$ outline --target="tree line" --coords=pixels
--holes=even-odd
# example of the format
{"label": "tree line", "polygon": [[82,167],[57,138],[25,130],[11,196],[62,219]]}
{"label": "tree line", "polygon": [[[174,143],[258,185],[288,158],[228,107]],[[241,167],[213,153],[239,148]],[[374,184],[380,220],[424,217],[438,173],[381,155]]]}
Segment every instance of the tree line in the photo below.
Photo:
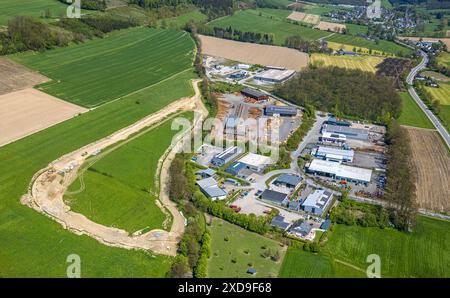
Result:
{"label": "tree line", "polygon": [[206,25],[199,25],[198,28],[198,33],[205,35],[207,35],[225,39],[233,40],[237,41],[254,43],[270,45],[274,44],[274,35],[271,33],[263,33],[247,31],[243,31],[231,28],[231,26],[227,28],[215,27],[212,28]]}
{"label": "tree line", "polygon": [[326,67],[322,68],[313,68],[302,71],[301,75],[296,76],[284,84],[277,86],[274,93],[298,105],[305,106],[311,105],[317,109],[334,113],[338,117],[348,117],[356,119],[364,119],[380,123],[388,123],[389,119],[398,117],[401,110],[401,99],[393,86],[391,79],[358,70],[352,70],[335,67]]}
{"label": "tree line", "polygon": [[[106,0],[82,0],[81,2],[80,0],[81,7],[82,9],[93,10],[104,10],[107,8],[107,4]],[[68,0],[58,0],[61,2],[65,4],[68,4]]]}
{"label": "tree line", "polygon": [[418,209],[416,202],[416,187],[415,180],[416,174],[413,168],[411,161],[413,159],[411,149],[409,135],[405,128],[401,127],[394,119],[388,125],[386,137],[387,149],[387,178],[385,198],[388,203],[388,209],[390,213],[391,220],[398,229],[405,231],[409,231],[415,226],[416,220],[416,216]]}
{"label": "tree line", "polygon": [[53,24],[66,30],[56,30],[47,24],[28,16],[18,16],[9,21],[6,32],[0,32],[0,41],[1,47],[0,54],[3,55],[30,50],[37,51],[42,51],[58,47],[65,47],[71,42],[79,42],[96,37],[102,37],[104,33],[136,26],[139,24],[132,19],[121,19],[108,16],[95,16],[77,19],[72,19],[64,18]]}

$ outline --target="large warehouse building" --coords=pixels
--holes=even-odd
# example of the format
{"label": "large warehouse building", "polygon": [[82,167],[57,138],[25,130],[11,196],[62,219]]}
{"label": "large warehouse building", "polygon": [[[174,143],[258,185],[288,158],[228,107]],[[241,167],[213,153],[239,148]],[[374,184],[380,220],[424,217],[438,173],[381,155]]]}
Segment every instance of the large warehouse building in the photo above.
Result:
{"label": "large warehouse building", "polygon": [[311,154],[316,157],[329,161],[340,162],[338,163],[345,162],[353,162],[354,154],[354,150],[346,150],[338,148],[319,146],[319,147],[312,150]]}
{"label": "large warehouse building", "polygon": [[227,149],[213,157],[212,162],[215,166],[220,167],[225,164],[231,161],[239,155],[243,151],[242,148],[235,146],[231,147],[228,147]]}
{"label": "large warehouse building", "polygon": [[262,172],[265,168],[267,166],[274,163],[270,157],[256,154],[252,153],[249,153],[243,157],[239,160],[239,162],[244,164],[248,167],[247,168],[256,172]]}
{"label": "large warehouse building", "polygon": [[369,131],[365,129],[355,128],[345,126],[337,125],[324,125],[322,129],[322,133],[326,132],[330,133],[341,134],[345,135],[346,137],[350,139],[367,140],[369,136]]}
{"label": "large warehouse building", "polygon": [[266,116],[270,116],[279,115],[282,117],[292,117],[297,115],[297,110],[295,107],[289,106],[266,106],[264,109],[264,113]]}
{"label": "large warehouse building", "polygon": [[323,160],[318,159],[314,159],[307,167],[309,173],[313,173],[315,174],[322,175],[336,179],[359,183],[363,183],[368,184],[371,180],[372,170],[355,167],[344,165],[334,162]]}
{"label": "large warehouse building", "polygon": [[262,100],[266,100],[270,97],[268,95],[258,90],[250,88],[244,88],[241,92],[243,96],[247,97],[252,98],[259,101]]}
{"label": "large warehouse building", "polygon": [[277,83],[282,83],[290,78],[295,74],[295,70],[284,70],[274,69],[270,69],[268,70],[260,73],[254,76],[254,79],[265,83],[272,83],[270,84]]}

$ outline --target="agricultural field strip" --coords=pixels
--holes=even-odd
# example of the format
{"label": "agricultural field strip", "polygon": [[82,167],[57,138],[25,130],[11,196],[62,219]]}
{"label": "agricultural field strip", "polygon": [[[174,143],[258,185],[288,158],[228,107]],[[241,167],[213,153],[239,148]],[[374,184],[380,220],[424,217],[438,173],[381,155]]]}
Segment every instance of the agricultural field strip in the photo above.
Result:
{"label": "agricultural field strip", "polygon": [[[171,76],[192,66],[192,62],[186,55],[192,56],[191,48],[193,41],[186,42],[187,38],[180,43],[179,40],[186,37],[186,32],[175,37],[171,34],[166,34],[160,38],[161,32],[156,30],[157,34],[149,30],[139,31],[134,31],[138,36],[146,33],[150,35],[131,45],[122,46],[118,49],[110,50],[103,54],[102,49],[105,44],[89,43],[87,48],[82,46],[69,48],[64,51],[57,50],[41,55],[26,55],[13,57],[18,61],[47,74],[54,81],[39,86],[40,89],[58,97],[87,106],[95,106],[106,101],[119,97],[148,86],[165,77]],[[130,52],[143,54],[148,51],[149,43],[155,39],[159,40],[157,44],[151,48],[150,64],[143,63],[142,59],[130,59]],[[129,42],[119,36],[106,43],[107,47]],[[117,84],[126,76],[130,77],[135,76],[133,82],[124,89],[123,84]],[[91,65],[96,65],[94,71],[86,72]],[[64,66],[61,68],[57,61],[61,60]],[[67,56],[72,57],[71,61],[67,61]],[[178,60],[183,63],[173,63]],[[87,92],[94,89],[94,92]],[[178,55],[173,55],[174,51]],[[137,73],[142,74],[137,77]],[[63,81],[59,81],[63,77]]]}
{"label": "agricultural field strip", "polygon": [[[30,192],[22,197],[21,202],[41,213],[46,214],[69,229],[79,234],[85,234],[106,245],[130,249],[135,248],[149,249],[160,254],[171,255],[176,255],[177,245],[184,229],[184,225],[173,226],[169,233],[162,230],[151,231],[136,237],[129,237],[127,232],[119,229],[110,228],[94,223],[82,215],[69,211],[62,198],[69,185],[74,181],[79,165],[83,164],[87,157],[100,149],[106,148],[129,137],[142,129],[160,121],[175,111],[182,109],[194,109],[193,103],[200,101],[200,92],[197,85],[199,81],[194,81],[193,84],[195,92],[195,96],[176,101],[157,112],[148,116],[141,120],[102,139],[63,156],[53,162],[47,167],[36,173],[29,188]],[[66,168],[68,164],[78,164],[69,174],[64,176],[62,186],[57,173]],[[181,216],[175,208],[169,208],[174,218]],[[175,147],[181,146],[185,139],[181,138]],[[185,222],[182,218],[176,223]],[[52,172],[48,172],[51,168]]]}

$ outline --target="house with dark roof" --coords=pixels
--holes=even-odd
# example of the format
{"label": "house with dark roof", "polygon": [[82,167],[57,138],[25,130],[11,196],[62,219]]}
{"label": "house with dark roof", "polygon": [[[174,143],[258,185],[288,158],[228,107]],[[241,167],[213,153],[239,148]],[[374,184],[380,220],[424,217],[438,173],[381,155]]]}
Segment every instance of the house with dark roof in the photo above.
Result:
{"label": "house with dark roof", "polygon": [[288,207],[291,210],[295,211],[299,211],[301,206],[301,205],[300,201],[290,201]]}
{"label": "house with dark roof", "polygon": [[266,100],[270,97],[268,95],[258,90],[250,88],[244,88],[241,92],[243,96],[247,97],[252,98],[259,101],[262,100]]}
{"label": "house with dark roof", "polygon": [[202,192],[203,193],[209,198],[213,200],[221,200],[225,199],[228,194],[225,190],[219,187],[217,182],[214,178],[210,177],[205,179],[199,180],[196,183],[199,187]]}
{"label": "house with dark roof", "polygon": [[273,204],[283,206],[287,205],[288,201],[287,194],[272,190],[267,189],[263,191],[263,193],[261,195],[261,200]]}
{"label": "house with dark roof", "polygon": [[208,168],[206,169],[202,169],[197,171],[195,174],[200,176],[202,178],[206,178],[213,177],[215,175],[216,171],[212,169]]}
{"label": "house with dark roof", "polygon": [[308,235],[312,230],[312,225],[306,221],[305,221],[298,225],[289,229],[289,233],[295,236],[302,238],[308,236]]}
{"label": "house with dark roof", "polygon": [[274,185],[279,186],[285,186],[285,187],[293,189],[301,182],[302,178],[296,175],[283,173],[279,176],[276,179],[273,183]]}
{"label": "house with dark roof", "polygon": [[272,220],[270,224],[273,227],[277,227],[282,230],[284,231],[288,228],[290,224],[284,221],[285,218],[283,216],[279,215],[276,215]]}

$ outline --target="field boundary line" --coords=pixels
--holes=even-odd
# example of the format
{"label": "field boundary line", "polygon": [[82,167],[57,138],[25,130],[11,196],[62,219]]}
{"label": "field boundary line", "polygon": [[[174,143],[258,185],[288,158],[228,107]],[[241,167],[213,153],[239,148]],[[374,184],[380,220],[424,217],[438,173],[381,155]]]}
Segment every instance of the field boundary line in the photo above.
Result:
{"label": "field boundary line", "polygon": [[361,272],[366,273],[366,271],[365,270],[358,267],[352,264],[338,259],[334,259],[334,261],[341,264],[354,269]]}
{"label": "field boundary line", "polygon": [[188,71],[194,69],[191,67],[184,70],[174,74],[159,81],[153,84],[137,90],[123,96],[108,101],[108,100],[101,102],[96,105],[89,108],[90,110],[94,110],[100,107],[102,107],[109,104],[140,92],[158,85],[162,83],[172,79]]}

